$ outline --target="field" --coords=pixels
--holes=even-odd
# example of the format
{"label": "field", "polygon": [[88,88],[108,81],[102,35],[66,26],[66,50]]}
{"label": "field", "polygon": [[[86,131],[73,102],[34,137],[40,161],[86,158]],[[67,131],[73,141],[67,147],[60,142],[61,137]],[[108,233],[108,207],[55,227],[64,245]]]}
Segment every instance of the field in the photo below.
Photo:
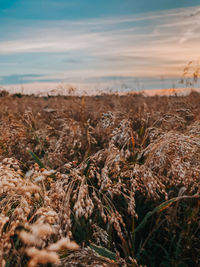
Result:
{"label": "field", "polygon": [[86,96],[82,97],[70,96],[42,97],[17,95],[9,95],[3,90],[0,95],[0,266],[78,266],[180,266],[200,266],[200,111],[200,94],[194,92],[187,96],[158,96],[146,97],[141,94],[135,95],[131,94],[122,96],[116,95]]}

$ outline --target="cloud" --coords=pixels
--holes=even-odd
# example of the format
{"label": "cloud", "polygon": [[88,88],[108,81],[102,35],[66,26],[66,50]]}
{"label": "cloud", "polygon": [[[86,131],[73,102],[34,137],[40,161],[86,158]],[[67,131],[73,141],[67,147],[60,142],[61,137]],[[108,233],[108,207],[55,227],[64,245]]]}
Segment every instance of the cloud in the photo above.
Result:
{"label": "cloud", "polygon": [[[199,60],[200,50],[200,27],[199,11],[196,13],[196,7],[155,12],[131,16],[113,17],[99,19],[88,19],[76,21],[42,21],[29,25],[22,26],[19,22],[12,31],[13,24],[10,24],[10,32],[0,42],[0,57],[6,57],[26,54],[30,55],[29,62],[25,61],[17,65],[19,69],[15,68],[17,76],[22,69],[25,74],[34,73],[35,76],[31,77],[31,81],[42,81],[57,80],[69,82],[86,82],[90,79],[100,79],[108,77],[115,79],[115,77],[137,77],[143,79],[146,77],[180,77],[184,67],[188,61],[192,61]],[[4,76],[9,77],[9,66],[6,66],[6,60],[4,65],[0,65],[2,69],[5,65]],[[9,64],[15,64],[12,60]]]}
{"label": "cloud", "polygon": [[21,75],[14,74],[12,75],[4,76],[0,77],[0,80],[2,84],[20,84],[32,82],[33,82],[35,77],[37,79],[39,78],[43,75],[28,74],[24,75],[25,74]]}

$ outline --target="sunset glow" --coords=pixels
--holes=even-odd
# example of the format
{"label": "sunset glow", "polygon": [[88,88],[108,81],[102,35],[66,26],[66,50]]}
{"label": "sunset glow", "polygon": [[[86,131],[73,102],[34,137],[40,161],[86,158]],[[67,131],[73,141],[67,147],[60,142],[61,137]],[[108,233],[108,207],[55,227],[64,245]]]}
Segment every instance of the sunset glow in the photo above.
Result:
{"label": "sunset glow", "polygon": [[[16,4],[6,6],[0,4],[0,86],[14,84],[23,85],[27,83],[44,82],[51,84],[58,83],[104,86],[112,87],[124,85],[131,89],[143,89],[179,87],[178,83],[189,61],[193,61],[193,69],[198,66],[200,58],[200,7],[196,1],[190,1],[190,7],[187,1],[181,1],[180,5],[170,4],[165,6],[159,5],[158,1],[151,1],[155,3],[150,7],[148,1],[142,1],[145,8],[130,1],[123,5],[120,1],[111,1],[108,5],[104,0],[99,7],[99,12],[95,8],[95,4],[91,5],[88,1],[67,1],[59,1],[46,1],[46,5],[41,5],[41,11],[39,1],[14,1]],[[54,7],[56,13],[51,13]],[[111,12],[111,7],[116,7]]]}

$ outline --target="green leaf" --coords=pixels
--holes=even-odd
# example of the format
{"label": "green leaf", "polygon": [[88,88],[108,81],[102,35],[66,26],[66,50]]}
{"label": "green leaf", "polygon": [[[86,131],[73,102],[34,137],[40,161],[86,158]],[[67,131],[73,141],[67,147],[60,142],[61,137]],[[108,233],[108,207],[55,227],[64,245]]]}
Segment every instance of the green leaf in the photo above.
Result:
{"label": "green leaf", "polygon": [[166,209],[173,203],[178,201],[182,199],[191,198],[199,198],[199,195],[195,195],[191,196],[184,196],[176,197],[162,203],[158,206],[153,209],[153,211],[148,212],[145,216],[141,223],[135,228],[135,232],[136,232],[143,228],[145,224],[146,224],[149,218],[150,217],[154,214],[158,212],[160,212]]}
{"label": "green leaf", "polygon": [[144,132],[144,125],[140,128],[139,133],[140,138],[143,134]]}
{"label": "green leaf", "polygon": [[88,246],[100,255],[104,257],[109,258],[111,260],[116,260],[116,254],[107,249],[107,248],[99,246],[94,245],[90,244],[92,245]]}
{"label": "green leaf", "polygon": [[29,150],[28,151],[28,152],[36,163],[38,164],[40,168],[45,168],[45,166],[44,165],[38,157],[33,151]]}

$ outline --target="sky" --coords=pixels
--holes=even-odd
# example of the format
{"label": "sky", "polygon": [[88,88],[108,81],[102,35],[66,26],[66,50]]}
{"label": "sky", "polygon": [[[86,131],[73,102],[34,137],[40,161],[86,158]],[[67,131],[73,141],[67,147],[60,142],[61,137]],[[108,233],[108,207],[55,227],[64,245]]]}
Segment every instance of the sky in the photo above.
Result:
{"label": "sky", "polygon": [[189,68],[190,75],[199,67],[200,57],[200,1],[194,0],[120,0],[40,0],[0,0],[0,86],[15,84],[23,85],[28,84],[53,84],[58,83],[69,84],[77,86],[115,88],[139,90],[185,86],[179,82],[184,71],[190,61]]}

